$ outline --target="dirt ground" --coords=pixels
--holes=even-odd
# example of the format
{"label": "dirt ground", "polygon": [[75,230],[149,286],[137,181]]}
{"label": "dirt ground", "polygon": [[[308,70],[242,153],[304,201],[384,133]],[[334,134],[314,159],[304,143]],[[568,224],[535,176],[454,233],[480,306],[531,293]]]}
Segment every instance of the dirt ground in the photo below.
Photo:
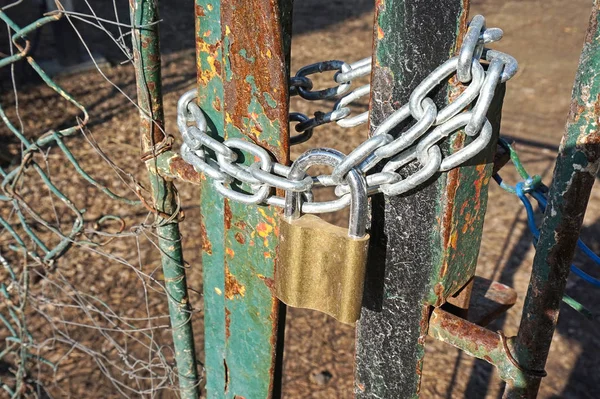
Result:
{"label": "dirt ground", "polygon": [[[525,0],[513,1],[471,0],[471,15],[485,14],[488,26],[502,27],[506,37],[493,47],[511,54],[519,61],[520,71],[508,85],[503,114],[502,134],[514,140],[523,160],[531,174],[540,174],[550,184],[555,154],[564,129],[575,72],[591,7],[590,0]],[[73,293],[59,290],[51,282],[68,282],[73,290],[95,295],[130,318],[166,315],[166,303],[151,280],[140,277],[141,272],[161,280],[158,255],[146,230],[136,230],[137,234],[111,242],[102,249],[113,258],[77,246],[60,261],[56,273],[33,287],[54,300],[72,301]],[[288,313],[284,367],[284,398],[351,398],[353,383],[354,330],[322,314],[306,310],[290,309]],[[291,71],[318,60],[335,59],[354,61],[370,54],[373,17],[372,0],[295,0]],[[523,210],[517,200],[492,183],[477,274],[513,286],[520,295],[517,304],[489,327],[504,330],[507,336],[516,335],[534,254]],[[144,171],[138,157],[138,115],[131,103],[95,71],[56,79],[87,108],[91,116],[90,130],[100,147],[120,166],[143,183]],[[563,304],[539,398],[600,398],[597,322],[590,322]],[[502,392],[502,383],[491,365],[473,359],[438,341],[427,341],[421,393],[424,398],[498,398]],[[178,139],[175,123],[175,104],[180,95],[195,84],[193,7],[190,0],[163,2],[162,19],[164,86],[167,129]],[[62,365],[54,375],[48,368],[40,368],[37,375],[55,397],[138,397],[127,390],[120,394],[99,369],[90,353],[63,343],[44,353]],[[133,209],[105,199],[74,173],[55,150],[49,154],[49,167],[57,185],[80,207],[87,207],[86,221],[93,223],[103,213],[114,213],[126,220],[128,227],[145,221],[146,213],[143,207]],[[182,183],[177,184],[186,218],[182,225],[186,260],[190,263],[189,276],[197,352],[203,357],[202,289],[197,198],[198,187]],[[77,111],[63,104],[42,84],[27,83],[27,71],[18,85],[20,113],[28,137],[72,122]],[[68,142],[86,171],[118,193],[132,197],[126,179],[121,182],[81,136]],[[292,158],[312,146],[329,146],[347,153],[367,136],[364,128],[342,130],[334,125],[319,129],[311,141],[293,148]],[[104,70],[105,76],[134,98],[135,82],[130,65],[117,65],[125,58],[98,33],[90,33],[86,41],[116,65]],[[596,252],[600,251],[600,190],[594,189],[581,235]],[[73,319],[81,314],[46,303],[37,304],[49,317],[30,320],[30,327],[37,338],[45,338],[50,323],[58,317]],[[71,324],[67,334],[108,357],[112,350],[106,347],[107,335]],[[600,306],[600,293],[571,275],[566,292],[593,310]],[[2,103],[11,117],[16,117],[10,83],[2,74]],[[1,125],[2,154],[16,155],[20,147]],[[53,38],[47,34],[41,36],[38,53],[41,58],[52,55]],[[155,327],[152,341],[169,346],[170,331]],[[293,99],[291,109],[309,114],[318,109]],[[594,275],[593,265],[579,254],[574,263]],[[517,174],[508,166],[502,177],[516,182]],[[330,221],[343,223],[344,214],[328,216]],[[125,21],[128,2],[118,2]],[[100,1],[93,1],[94,7],[110,15]],[[7,238],[0,234],[0,247],[5,254]],[[114,378],[126,383],[128,376],[116,372]],[[27,194],[33,200],[38,195],[33,187]],[[174,396],[165,389],[160,397]],[[355,109],[366,110],[366,101]],[[166,324],[164,317],[153,326]]]}

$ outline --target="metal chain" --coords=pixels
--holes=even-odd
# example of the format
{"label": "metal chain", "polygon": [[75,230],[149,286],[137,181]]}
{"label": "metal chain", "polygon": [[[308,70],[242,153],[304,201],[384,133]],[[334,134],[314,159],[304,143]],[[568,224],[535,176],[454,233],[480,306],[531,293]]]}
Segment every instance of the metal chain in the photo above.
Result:
{"label": "metal chain", "polygon": [[[206,120],[202,111],[195,103],[196,90],[188,91],[179,99],[177,123],[184,142],[181,147],[181,156],[198,171],[213,179],[216,190],[225,197],[246,204],[262,204],[285,207],[285,198],[274,196],[272,188],[282,189],[289,193],[302,193],[305,199],[301,204],[301,213],[325,213],[339,210],[351,205],[351,190],[347,182],[348,174],[358,172],[366,179],[368,194],[398,195],[414,189],[429,180],[434,174],[455,168],[479,153],[488,145],[492,135],[492,127],[486,116],[498,83],[507,81],[517,73],[517,62],[511,55],[484,48],[485,44],[500,40],[503,32],[496,28],[485,29],[485,18],[479,15],[473,18],[466,33],[458,56],[449,59],[428,75],[412,92],[408,102],[394,112],[375,129],[373,136],[362,143],[336,165],[330,175],[290,177],[291,167],[275,162],[262,147],[243,139],[229,139],[222,141],[216,131],[209,135]],[[368,111],[352,117],[349,105],[370,92],[370,85],[364,85],[350,92],[352,81],[371,74],[371,57],[350,64],[336,60],[317,63],[302,67],[290,81],[290,95],[297,95],[307,100],[339,99],[330,112],[316,112],[313,118],[297,112],[290,113],[290,122],[297,122],[294,129],[299,134],[289,137],[292,145],[304,142],[311,138],[314,128],[334,121],[342,127],[358,126],[368,121]],[[462,93],[443,109],[438,109],[428,94],[454,74],[464,86]],[[445,157],[438,144],[447,137],[463,129],[473,140],[461,149]],[[315,91],[309,76],[327,71],[337,71],[334,76],[335,86]],[[313,203],[312,189],[319,186],[335,186],[336,200]],[[249,166],[241,164],[234,149],[250,153],[260,161]],[[397,125],[411,120],[415,122],[397,138],[389,134]],[[417,171],[403,178],[399,171],[414,162],[419,166]],[[234,190],[231,185],[247,184],[248,192]],[[382,164],[381,172],[366,175],[377,164]],[[481,64],[482,59],[489,63],[486,70]]]}

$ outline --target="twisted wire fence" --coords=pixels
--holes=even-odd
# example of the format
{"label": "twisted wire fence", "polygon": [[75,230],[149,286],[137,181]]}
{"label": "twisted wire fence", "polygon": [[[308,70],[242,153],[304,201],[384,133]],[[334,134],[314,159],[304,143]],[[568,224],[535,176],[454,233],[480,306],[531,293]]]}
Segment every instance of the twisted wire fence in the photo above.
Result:
{"label": "twisted wire fence", "polygon": [[[41,16],[35,2],[17,1],[0,8],[0,17],[6,28],[0,63],[2,90],[0,105],[1,131],[0,178],[0,339],[5,345],[0,347],[0,395],[24,397],[82,396],[82,388],[100,395],[117,392],[124,396],[155,396],[164,389],[175,390],[177,385],[167,306],[152,206],[139,156],[138,146],[119,134],[130,127],[120,119],[127,113],[137,115],[139,108],[135,100],[135,81],[132,67],[131,30],[137,29],[127,22],[128,1],[93,2],[85,0],[85,12],[65,10],[57,0],[55,12],[49,9]],[[53,78],[45,70],[43,45],[50,24],[69,23],[72,32],[98,72],[95,78],[78,86],[68,76]],[[123,65],[105,71],[89,43],[90,26],[98,34],[109,36]],[[173,80],[174,87],[193,84],[193,76]],[[93,114],[78,97],[84,98],[94,109]],[[97,139],[95,129],[101,130],[102,137]]]}

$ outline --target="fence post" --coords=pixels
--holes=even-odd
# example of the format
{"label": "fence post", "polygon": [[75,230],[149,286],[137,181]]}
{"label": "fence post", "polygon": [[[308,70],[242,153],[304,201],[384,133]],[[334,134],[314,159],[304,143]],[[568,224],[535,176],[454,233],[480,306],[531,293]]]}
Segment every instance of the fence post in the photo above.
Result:
{"label": "fence post", "polygon": [[160,52],[158,28],[158,0],[132,0],[130,4],[131,19],[133,24],[132,37],[138,96],[138,104],[140,108],[140,131],[142,146],[142,159],[146,160],[156,217],[155,224],[161,256],[172,331],[177,369],[182,398],[198,398],[199,386],[190,308],[188,297],[185,271],[178,220],[177,194],[172,181],[166,180],[158,174],[156,166],[156,156],[170,146],[164,131],[164,118],[162,98]]}
{"label": "fence post", "polygon": [[521,366],[525,383],[521,386],[507,386],[505,398],[533,398],[537,395],[558,318],[560,305],[590,194],[600,163],[600,137],[598,127],[600,96],[600,0],[595,0],[572,94],[572,101],[565,132],[560,146],[549,194],[548,203],[536,248],[531,277],[519,330],[515,342],[515,356]]}
{"label": "fence post", "polygon": [[[362,313],[357,328],[357,363],[355,391],[358,398],[384,397],[410,398],[418,395],[429,318],[432,306],[439,307],[463,288],[467,289],[475,271],[487,201],[487,187],[492,171],[492,162],[500,119],[498,107],[503,93],[500,89],[495,112],[487,115],[494,128],[495,135],[487,151],[459,168],[437,175],[424,188],[396,197],[374,196],[372,203],[371,244]],[[465,31],[469,4],[468,0],[389,0],[376,3],[370,121],[371,133],[394,110],[408,102],[409,95],[420,81],[449,57],[456,54]],[[448,103],[460,90],[453,77],[447,86],[442,86],[434,99],[439,109]],[[443,151],[450,152],[468,142],[464,134],[459,134],[445,144]],[[401,133],[406,126],[400,126],[394,134]]]}
{"label": "fence post", "polygon": [[[284,323],[283,307],[271,292],[275,264],[279,213],[275,208],[240,204],[223,198],[216,193],[210,181],[203,181],[201,187],[202,243],[205,310],[205,335],[207,396],[211,398],[264,398],[280,396],[281,349]],[[198,84],[199,105],[207,115],[210,133],[216,139],[242,137],[265,148],[281,163],[288,162],[288,79],[291,15],[291,0],[196,0]],[[249,191],[249,187],[236,188]],[[247,163],[254,161],[246,156]]]}

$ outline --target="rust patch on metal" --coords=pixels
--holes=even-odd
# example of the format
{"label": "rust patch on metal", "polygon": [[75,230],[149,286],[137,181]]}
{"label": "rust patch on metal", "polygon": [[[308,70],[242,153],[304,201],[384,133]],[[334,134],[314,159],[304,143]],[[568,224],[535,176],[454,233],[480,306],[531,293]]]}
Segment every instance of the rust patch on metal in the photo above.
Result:
{"label": "rust patch on metal", "polygon": [[[225,329],[226,337],[227,341],[229,339],[231,334],[230,331],[231,316],[231,312],[226,306],[225,308]],[[228,378],[227,372],[226,375],[226,382]]]}
{"label": "rust patch on metal", "polygon": [[201,215],[200,218],[200,225],[201,245],[202,251],[210,255],[212,255],[212,245],[208,237],[206,224],[205,224],[203,215]]}
{"label": "rust patch on metal", "polygon": [[454,336],[458,337],[465,340],[471,341],[474,346],[482,346],[486,348],[488,352],[497,347],[499,342],[499,336],[495,333],[482,327],[476,325],[459,317],[439,309],[435,309],[431,321],[436,323],[443,329],[450,332]]}
{"label": "rust patch on metal", "polygon": [[584,113],[585,109],[586,108],[577,101],[578,100],[573,100],[570,105],[569,112],[567,120],[567,123],[570,124],[576,123],[579,119]]}
{"label": "rust patch on metal", "polygon": [[[424,346],[427,335],[428,334],[429,326],[430,313],[431,309],[429,305],[423,305],[421,315],[421,319],[419,323],[420,333],[417,341],[419,346]],[[423,364],[424,360],[424,352],[419,359],[417,359],[415,372],[417,376],[416,395],[418,396],[420,392],[422,373]]]}
{"label": "rust patch on metal", "polygon": [[418,340],[419,345],[424,345],[428,330],[429,326],[430,310],[431,310],[429,306],[424,304],[422,310],[421,315],[421,319],[419,323],[420,330],[420,334]]}
{"label": "rust patch on metal", "polygon": [[[216,43],[212,44],[205,41],[203,35],[197,35],[196,40],[197,54],[206,53],[206,61],[208,64],[208,68],[205,67],[198,64],[198,71],[197,78],[203,87],[207,86],[212,79],[221,75],[222,71],[222,67],[220,59],[220,54],[221,42],[219,39]],[[207,31],[204,35],[210,35],[211,31]],[[200,63],[200,57],[198,57],[197,62]],[[198,32],[201,32],[198,27]]]}
{"label": "rust patch on metal", "polygon": [[461,9],[463,10],[460,16],[459,26],[459,30],[457,34],[455,48],[455,54],[457,56],[463,41],[464,36],[467,31],[468,27],[468,21],[470,5],[470,0],[462,0],[463,2]]}
{"label": "rust patch on metal", "polygon": [[486,164],[481,164],[476,166],[476,170],[478,174],[478,178],[474,182],[476,188],[475,199],[475,204],[474,208],[477,213],[481,210],[481,193],[484,188],[488,186],[491,175],[488,174],[488,169]]}
{"label": "rust patch on metal", "polygon": [[275,282],[276,281],[272,278],[267,277],[262,275],[257,276],[261,279],[274,296],[275,290],[275,285],[274,287]]}
{"label": "rust patch on metal", "polygon": [[[444,288],[443,284],[439,281],[434,287],[434,292],[437,298],[436,302],[433,306],[438,307],[440,306],[444,303],[445,299],[443,298]],[[447,262],[445,262],[443,267],[447,268]]]}
{"label": "rust patch on metal", "polygon": [[219,112],[221,111],[221,101],[219,97],[215,98],[215,99],[212,104],[214,109]]}
{"label": "rust patch on metal", "polygon": [[598,13],[599,11],[597,6],[594,6],[593,8],[590,16],[590,20],[588,28],[584,41],[585,44],[589,44],[593,43],[596,32],[597,34],[598,17]]}
{"label": "rust patch on metal", "polygon": [[[235,78],[228,80],[224,86],[224,90],[227,114],[231,119],[231,123],[244,134],[274,154],[279,162],[286,162],[288,157],[287,107],[287,78],[284,66],[285,60],[280,57],[284,53],[278,11],[278,1],[248,0],[236,3],[236,7],[222,7],[222,15],[223,37],[228,46],[225,50],[232,74]],[[279,121],[281,132],[277,145],[271,140],[261,140],[260,133],[264,128],[258,121],[258,114],[250,111],[249,107],[253,102],[258,103],[261,111],[271,124]],[[252,20],[252,24],[248,25],[248,20]]]}
{"label": "rust patch on metal", "polygon": [[231,274],[227,265],[225,267],[225,297],[230,300],[234,299],[236,295],[243,297],[245,294],[246,290],[245,286],[239,283],[235,277]]}
{"label": "rust patch on metal", "polygon": [[195,11],[196,19],[198,19],[198,17],[204,17],[205,15],[204,9],[201,5],[196,3],[195,7]]}
{"label": "rust patch on metal", "polygon": [[202,175],[196,171],[192,165],[187,163],[181,157],[177,156],[170,159],[169,162],[169,169],[172,174],[182,179],[182,180],[196,184],[200,184],[202,181]]}
{"label": "rust patch on metal", "polygon": [[241,244],[245,244],[245,238],[243,234],[239,232],[236,232],[234,236],[236,241]]}
{"label": "rust patch on metal", "polygon": [[[460,169],[456,168],[448,172],[445,196],[446,201],[444,205],[444,210],[441,219],[441,226],[442,248],[443,252],[442,265],[439,276],[442,278],[448,273],[448,259],[446,255],[446,250],[451,246],[456,246],[456,241],[457,237],[452,237],[454,229],[455,198],[461,179]],[[439,304],[443,303],[443,288],[441,292],[435,291]]]}
{"label": "rust patch on metal", "polygon": [[272,234],[273,230],[273,226],[263,222],[262,222],[257,225],[256,230],[259,236],[265,238],[269,237]]}
{"label": "rust patch on metal", "polygon": [[245,230],[247,226],[247,225],[243,220],[239,220],[234,223],[234,226],[241,230]]}
{"label": "rust patch on metal", "polygon": [[[588,162],[593,163],[597,162],[600,157],[600,134],[597,128],[586,135],[580,135],[577,139],[576,144],[577,148],[585,154]],[[588,126],[594,126],[594,124],[600,116],[600,93],[594,101],[593,110],[588,110],[588,119],[594,119],[593,123],[588,123]]]}
{"label": "rust patch on metal", "polygon": [[225,229],[228,230],[231,228],[232,211],[231,210],[228,199],[224,199],[224,219]]}

